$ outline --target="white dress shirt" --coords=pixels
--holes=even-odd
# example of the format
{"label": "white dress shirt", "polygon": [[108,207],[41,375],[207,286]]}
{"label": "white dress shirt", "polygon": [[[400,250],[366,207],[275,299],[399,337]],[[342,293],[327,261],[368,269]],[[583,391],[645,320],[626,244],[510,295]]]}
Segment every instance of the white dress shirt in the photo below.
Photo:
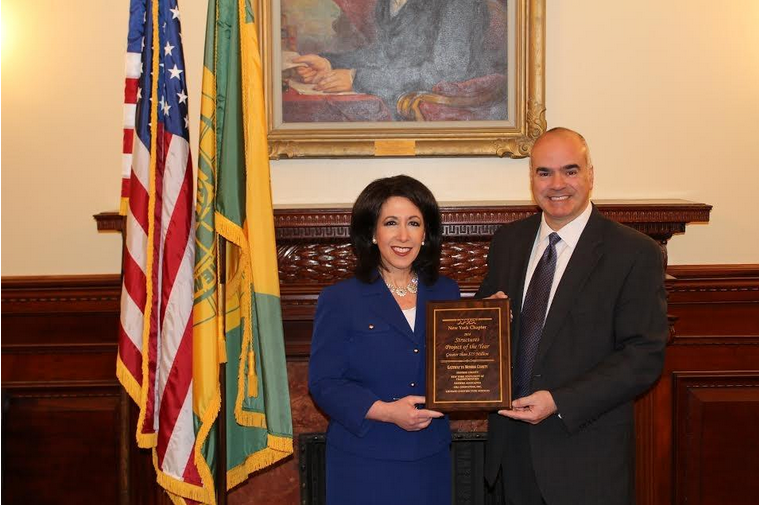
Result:
{"label": "white dress shirt", "polygon": [[413,307],[408,309],[402,309],[402,311],[412,330],[412,332],[415,328],[416,312],[416,306]]}
{"label": "white dress shirt", "polygon": [[[576,247],[582,233],[589,219],[593,205],[589,202],[585,210],[572,221],[561,228],[557,232],[561,239],[555,246],[557,255],[556,267],[548,301],[546,316],[551,305],[554,295],[569,261]],[[522,301],[524,303],[529,284],[538,263],[549,243],[549,235],[554,232],[546,222],[544,213],[541,218],[541,224],[534,242],[525,280]]]}

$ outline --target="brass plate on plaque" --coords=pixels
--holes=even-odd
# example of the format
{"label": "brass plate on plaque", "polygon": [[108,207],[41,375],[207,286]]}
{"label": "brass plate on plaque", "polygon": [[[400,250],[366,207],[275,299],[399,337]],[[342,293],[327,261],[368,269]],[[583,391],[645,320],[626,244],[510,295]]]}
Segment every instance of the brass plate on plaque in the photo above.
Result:
{"label": "brass plate on plaque", "polygon": [[427,323],[426,408],[441,411],[470,410],[498,410],[511,407],[510,341],[510,299],[488,299],[439,302],[429,302],[426,309]]}

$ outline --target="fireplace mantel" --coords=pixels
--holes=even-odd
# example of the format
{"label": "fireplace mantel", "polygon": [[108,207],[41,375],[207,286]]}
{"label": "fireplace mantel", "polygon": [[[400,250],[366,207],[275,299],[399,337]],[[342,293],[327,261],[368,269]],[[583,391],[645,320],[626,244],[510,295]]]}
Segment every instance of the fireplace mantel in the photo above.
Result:
{"label": "fireplace mantel", "polygon": [[[354,259],[349,240],[350,205],[324,205],[295,208],[275,208],[274,214],[287,358],[306,359],[309,352],[312,323],[316,300],[322,288],[352,275]],[[441,272],[457,281],[461,287],[463,296],[472,296],[486,272],[486,261],[490,238],[500,225],[527,217],[538,211],[537,205],[524,201],[504,202],[446,203],[441,204],[444,237]],[[708,222],[711,205],[683,200],[597,200],[593,202],[604,215],[650,236],[659,243],[666,260],[666,244],[674,234],[685,232],[686,224],[696,222]],[[98,230],[124,232],[124,218],[113,211],[95,215]]]}

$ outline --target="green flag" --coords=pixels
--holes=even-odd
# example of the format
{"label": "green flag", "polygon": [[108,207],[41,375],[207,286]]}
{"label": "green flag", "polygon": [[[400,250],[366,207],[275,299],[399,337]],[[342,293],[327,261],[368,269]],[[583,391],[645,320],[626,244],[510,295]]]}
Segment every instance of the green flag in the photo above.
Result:
{"label": "green flag", "polygon": [[[249,0],[210,0],[204,66],[198,182],[194,325],[194,408],[198,438],[196,459],[206,490],[213,496],[213,479],[216,457],[215,423],[221,402],[218,374],[219,363],[227,362],[225,400],[227,419],[227,489],[244,481],[251,473],[293,454],[292,429],[283,337],[263,96],[263,79],[257,33]],[[219,281],[218,238],[226,239],[224,289]]]}

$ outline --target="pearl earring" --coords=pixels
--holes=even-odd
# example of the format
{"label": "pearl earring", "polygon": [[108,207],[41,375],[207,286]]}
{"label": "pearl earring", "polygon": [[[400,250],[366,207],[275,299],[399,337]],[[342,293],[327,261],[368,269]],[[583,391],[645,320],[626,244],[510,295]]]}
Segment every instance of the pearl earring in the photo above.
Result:
{"label": "pearl earring", "polygon": [[375,244],[377,244],[377,242],[376,238],[373,237],[372,239],[372,243]]}
{"label": "pearl earring", "polygon": [[424,246],[425,245],[425,241],[422,241],[421,244],[421,246]]}

